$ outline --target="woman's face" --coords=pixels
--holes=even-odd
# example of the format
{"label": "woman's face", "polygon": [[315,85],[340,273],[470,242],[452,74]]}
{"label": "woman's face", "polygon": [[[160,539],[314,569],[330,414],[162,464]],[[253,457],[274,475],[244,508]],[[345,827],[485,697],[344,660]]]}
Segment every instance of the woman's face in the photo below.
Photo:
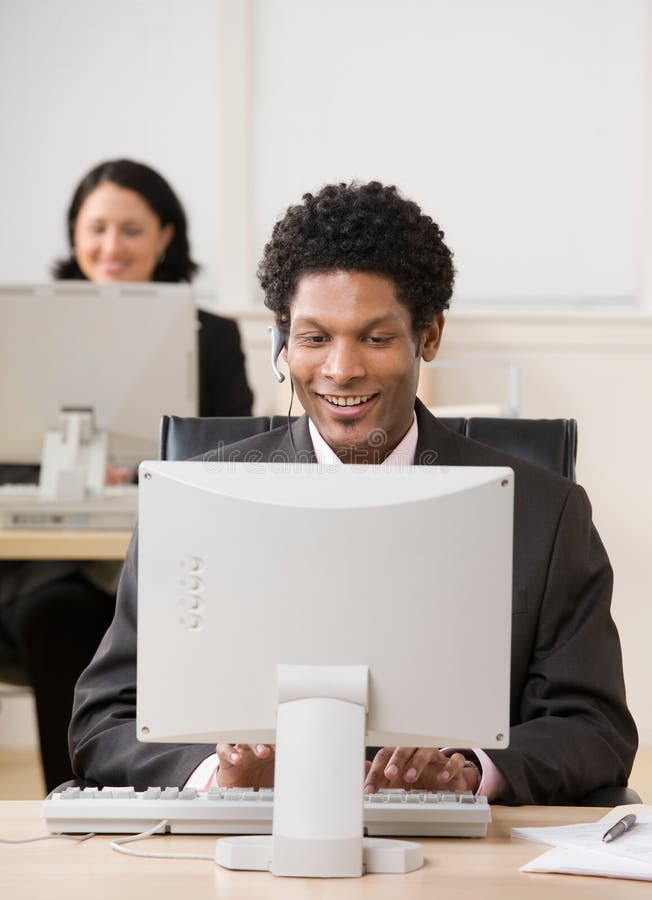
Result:
{"label": "woman's face", "polygon": [[104,182],[88,194],[79,211],[74,228],[75,256],[80,269],[89,280],[97,282],[145,282],[151,280],[158,261],[173,237],[174,229],[171,224],[162,227],[158,217],[138,193],[109,182]]}

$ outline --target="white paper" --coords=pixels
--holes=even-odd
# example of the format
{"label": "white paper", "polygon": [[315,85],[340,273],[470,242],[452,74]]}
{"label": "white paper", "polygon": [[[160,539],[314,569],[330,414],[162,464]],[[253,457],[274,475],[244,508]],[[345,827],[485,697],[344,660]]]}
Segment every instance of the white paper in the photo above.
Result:
{"label": "white paper", "polygon": [[[649,836],[652,825],[652,806],[631,805],[615,808],[597,823],[551,828],[512,828],[512,835],[543,842],[542,834],[546,832],[548,841],[551,837],[562,843],[523,866],[520,870],[526,872],[555,873],[613,877],[641,880],[652,880],[652,841]],[[637,824],[626,834],[607,844],[603,843],[601,839],[606,830],[628,812],[637,815]],[[599,847],[595,843],[595,834],[599,834]],[[568,837],[574,831],[576,836]]]}
{"label": "white paper", "polygon": [[601,840],[607,829],[612,826],[610,822],[600,822],[556,827],[512,828],[512,836],[540,843],[549,844],[556,847],[590,852],[594,854],[626,858],[652,865],[652,816],[637,816],[636,824],[624,834],[606,844]]}
{"label": "white paper", "polygon": [[586,851],[580,851],[554,848],[521,867],[521,871],[526,872],[571,874],[622,878],[644,880],[652,880],[652,865],[635,861],[624,857],[611,857]]}

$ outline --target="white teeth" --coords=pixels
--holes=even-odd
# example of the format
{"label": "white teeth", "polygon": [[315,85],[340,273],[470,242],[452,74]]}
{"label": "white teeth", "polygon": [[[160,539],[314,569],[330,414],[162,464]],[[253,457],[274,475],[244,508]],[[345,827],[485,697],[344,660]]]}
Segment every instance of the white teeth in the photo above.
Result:
{"label": "white teeth", "polygon": [[348,406],[354,406],[359,405],[367,401],[372,395],[359,396],[355,397],[340,397],[332,395],[323,395],[326,400],[330,403],[341,407]]}

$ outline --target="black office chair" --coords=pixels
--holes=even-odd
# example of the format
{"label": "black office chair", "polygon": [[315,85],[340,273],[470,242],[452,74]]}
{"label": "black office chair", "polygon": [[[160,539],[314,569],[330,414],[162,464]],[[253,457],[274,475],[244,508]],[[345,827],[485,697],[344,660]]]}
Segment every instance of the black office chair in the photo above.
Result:
{"label": "black office chair", "polygon": [[[485,444],[553,471],[575,481],[575,463],[577,447],[577,421],[570,419],[539,420],[492,418],[459,418],[439,419],[450,429]],[[161,424],[159,454],[161,460],[180,460],[192,457],[287,424],[287,417],[190,418],[163,416]]]}

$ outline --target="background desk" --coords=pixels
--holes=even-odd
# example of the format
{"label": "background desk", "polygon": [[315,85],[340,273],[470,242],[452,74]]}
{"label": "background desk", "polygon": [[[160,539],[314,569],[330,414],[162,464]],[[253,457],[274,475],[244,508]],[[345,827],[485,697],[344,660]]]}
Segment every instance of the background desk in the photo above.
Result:
{"label": "background desk", "polygon": [[[566,824],[583,821],[596,821],[607,811],[598,808],[526,807],[519,808],[494,807],[494,818],[487,839],[424,839],[425,867],[408,875],[372,875],[357,879],[312,880],[274,877],[266,873],[233,872],[221,869],[208,860],[168,860],[131,858],[111,850],[108,836],[98,836],[81,844],[59,840],[20,845],[0,845],[0,896],[17,900],[37,898],[76,900],[154,897],[158,900],[178,900],[186,897],[237,900],[304,900],[308,898],[347,900],[354,898],[424,900],[479,897],[483,900],[542,900],[574,898],[585,900],[625,900],[650,897],[650,883],[564,875],[528,875],[518,872],[520,866],[547,848],[510,838],[511,826]],[[0,837],[29,837],[46,833],[38,801],[0,802]],[[183,852],[214,853],[214,836],[164,836],[129,845],[135,849],[162,852]]]}
{"label": "background desk", "polygon": [[131,535],[131,531],[96,531],[80,530],[76,531],[5,529],[0,529],[0,559],[8,560],[45,559],[56,559],[123,560]]}

